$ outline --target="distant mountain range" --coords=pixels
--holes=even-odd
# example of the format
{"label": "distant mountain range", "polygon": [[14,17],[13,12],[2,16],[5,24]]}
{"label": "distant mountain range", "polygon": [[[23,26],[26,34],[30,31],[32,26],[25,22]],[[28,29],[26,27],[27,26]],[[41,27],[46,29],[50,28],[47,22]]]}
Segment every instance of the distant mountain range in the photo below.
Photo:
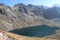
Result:
{"label": "distant mountain range", "polygon": [[19,28],[24,28],[25,27],[39,25],[43,25],[56,26],[60,26],[60,24],[55,22],[54,20],[58,19],[56,20],[60,19],[60,7],[52,7],[50,8],[42,5],[38,6],[40,5],[34,5],[30,4],[26,5],[22,3],[18,3],[20,4],[16,4],[12,7],[10,7],[4,4],[0,4],[0,30],[11,30]]}

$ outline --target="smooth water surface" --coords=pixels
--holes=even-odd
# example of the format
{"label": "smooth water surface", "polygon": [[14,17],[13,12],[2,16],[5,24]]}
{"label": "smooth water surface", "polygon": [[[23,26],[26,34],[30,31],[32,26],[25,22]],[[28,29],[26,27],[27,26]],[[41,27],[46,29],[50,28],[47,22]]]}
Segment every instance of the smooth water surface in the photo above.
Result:
{"label": "smooth water surface", "polygon": [[56,27],[52,27],[44,25],[40,25],[38,26],[34,26],[25,28],[12,30],[9,32],[12,32],[20,35],[29,36],[42,37],[55,34],[56,32],[56,30],[60,29]]}

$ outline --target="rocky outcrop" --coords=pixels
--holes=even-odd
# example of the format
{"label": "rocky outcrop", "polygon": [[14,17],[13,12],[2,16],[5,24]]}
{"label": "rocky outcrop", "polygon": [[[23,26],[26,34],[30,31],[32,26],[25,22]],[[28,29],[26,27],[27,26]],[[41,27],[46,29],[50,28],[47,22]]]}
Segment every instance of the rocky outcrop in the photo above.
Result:
{"label": "rocky outcrop", "polygon": [[[3,30],[10,30],[18,28],[23,28],[24,26],[33,25],[37,24],[40,20],[40,19],[45,19],[43,18],[41,17],[43,16],[39,17],[37,16],[32,12],[30,12],[30,9],[27,5],[23,4],[17,4],[13,7],[12,8],[4,4],[0,4],[0,29]],[[29,8],[29,9],[28,10],[28,8]],[[35,9],[35,8],[34,7],[34,9]]]}
{"label": "rocky outcrop", "polygon": [[[49,16],[50,17],[53,17],[54,13],[52,16],[52,14],[50,15],[49,13],[49,8],[47,7],[45,7],[41,5],[41,6],[29,4],[27,5],[20,3],[21,4],[17,4],[12,7],[10,7],[4,4],[0,4],[0,30],[9,30],[7,31],[19,28],[24,28],[25,27],[39,25],[43,25],[56,26],[60,26],[60,24],[55,22],[51,20],[48,20]],[[47,19],[44,18],[48,17]],[[48,12],[46,12],[47,10]],[[52,10],[52,9],[51,8],[51,10]],[[53,10],[53,12],[54,12],[54,11]],[[48,14],[48,15],[47,16],[47,14]],[[59,15],[60,15],[60,14],[59,13]],[[57,16],[58,16],[58,15],[57,14]]]}
{"label": "rocky outcrop", "polygon": [[45,9],[44,16],[47,20],[48,19],[60,18],[60,11],[59,13],[60,9],[60,8],[56,7],[51,7],[53,8],[50,8],[46,10]]}

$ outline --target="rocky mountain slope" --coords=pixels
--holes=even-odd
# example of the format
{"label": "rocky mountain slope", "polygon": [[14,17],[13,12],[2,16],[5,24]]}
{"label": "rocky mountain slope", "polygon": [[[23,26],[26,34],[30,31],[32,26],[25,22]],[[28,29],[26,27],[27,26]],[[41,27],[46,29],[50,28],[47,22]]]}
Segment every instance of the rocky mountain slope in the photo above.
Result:
{"label": "rocky mountain slope", "polygon": [[[59,10],[60,12],[59,8],[51,8],[45,7],[41,5],[42,6],[34,5],[30,4],[26,5],[22,3],[18,3],[20,4],[17,4],[12,7],[10,7],[4,4],[0,4],[0,30],[7,30],[7,31],[19,28],[22,28],[30,26],[41,25],[45,25],[54,26],[58,26],[59,28],[60,24],[60,23],[55,22],[53,19],[58,18],[59,20],[60,16],[60,14]],[[50,19],[50,20],[49,21],[49,19]]]}
{"label": "rocky mountain slope", "polygon": [[49,37],[38,38],[36,37],[31,37],[23,36],[12,33],[5,31],[0,31],[0,40],[60,40],[59,36],[60,37],[59,35],[57,35]]}

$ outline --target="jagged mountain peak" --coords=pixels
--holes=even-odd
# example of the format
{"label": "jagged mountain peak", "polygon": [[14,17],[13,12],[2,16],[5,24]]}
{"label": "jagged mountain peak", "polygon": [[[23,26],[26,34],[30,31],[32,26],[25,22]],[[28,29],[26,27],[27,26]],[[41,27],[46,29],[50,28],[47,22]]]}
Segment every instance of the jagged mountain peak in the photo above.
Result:
{"label": "jagged mountain peak", "polygon": [[7,5],[2,3],[1,4],[0,2],[0,7],[9,8],[11,9],[12,8]]}
{"label": "jagged mountain peak", "polygon": [[19,4],[16,4],[12,7],[17,6],[28,6],[22,3],[17,3]]}
{"label": "jagged mountain peak", "polygon": [[[25,4],[20,3],[15,5],[15,6],[12,7],[7,6],[6,5],[4,6],[4,4],[0,4],[0,19],[1,19],[1,22],[0,25],[1,25],[1,28],[4,28],[5,27],[5,29],[9,30],[8,29],[11,30],[16,28],[21,28],[25,26],[25,27],[30,25],[42,24],[42,25],[45,24],[47,22],[46,20],[51,19],[51,18],[60,18],[60,14],[59,14],[60,13],[55,11],[55,8],[48,8],[48,9],[44,9],[44,6],[32,5],[32,4],[25,5]],[[11,25],[11,29],[9,29]],[[56,17],[56,15],[58,16]],[[4,26],[2,27],[2,25]],[[6,27],[7,24],[7,27]],[[1,6],[2,5],[2,6]],[[45,21],[46,21],[46,22]],[[50,22],[50,21],[49,21]],[[43,23],[44,22],[44,23]]]}

